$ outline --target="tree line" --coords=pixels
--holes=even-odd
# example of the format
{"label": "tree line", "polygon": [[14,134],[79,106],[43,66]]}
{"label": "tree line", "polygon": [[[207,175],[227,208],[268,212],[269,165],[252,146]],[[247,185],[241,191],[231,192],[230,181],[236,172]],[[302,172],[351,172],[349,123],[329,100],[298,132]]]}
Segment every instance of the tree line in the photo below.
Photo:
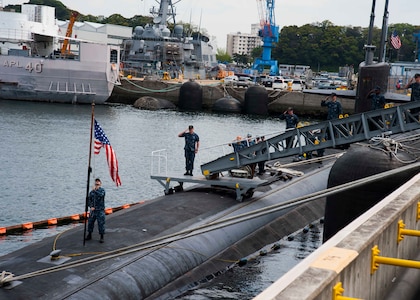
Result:
{"label": "tree line", "polygon": [[[331,71],[336,72],[340,66],[351,65],[357,70],[359,63],[363,61],[365,55],[364,46],[367,42],[368,28],[357,26],[338,26],[329,21],[325,21],[299,26],[286,26],[281,28],[279,42],[275,44],[272,50],[272,59],[277,60],[280,64],[301,65],[309,65],[313,71]],[[400,37],[402,45],[400,49],[394,49],[388,41],[386,45],[387,49],[385,59],[389,62],[404,61],[414,62],[417,58],[417,38],[413,35],[420,32],[420,26],[403,23],[389,25],[388,40],[394,29]],[[117,13],[107,17],[79,14],[78,21],[85,21],[126,26],[133,28],[151,23],[152,17],[136,15],[131,18],[126,18]],[[254,59],[261,56],[262,48],[260,47],[253,50],[251,56],[243,53],[235,53],[231,58],[224,49],[217,49],[217,60],[225,63],[235,62],[240,65],[247,66],[252,65]],[[68,20],[72,11],[59,1],[55,0],[30,0],[29,4],[52,6],[56,8],[56,18],[62,20]],[[378,57],[381,34],[381,28],[374,27],[373,32],[373,39],[372,44],[376,46],[375,56]],[[196,31],[198,27],[186,23],[182,25],[188,29],[190,34]],[[21,9],[20,5],[10,5],[5,8],[14,8],[17,12]]]}
{"label": "tree line", "polygon": [[[366,45],[368,37],[368,28],[348,26],[337,26],[327,20],[322,22],[313,24],[307,24],[299,27],[295,26],[288,26],[282,28],[279,41],[272,50],[272,58],[277,60],[283,64],[289,64],[310,65],[312,70],[318,70],[337,71],[339,66],[354,65],[356,70],[360,62],[364,61],[365,54],[364,47]],[[417,55],[416,50],[417,41],[412,34],[419,32],[420,26],[415,26],[408,24],[393,24],[388,27],[389,31],[387,35],[386,52],[385,60],[389,62],[402,61],[415,61]],[[382,29],[375,27],[373,30],[373,35],[372,44],[376,46],[375,57],[379,57],[379,49]],[[402,44],[401,48],[397,50],[392,47],[389,41],[390,35],[394,30],[398,33]]]}
{"label": "tree line", "polygon": [[[368,28],[349,26],[337,26],[327,20],[326,21],[300,26],[286,26],[281,29],[280,34],[279,42],[272,46],[272,59],[277,60],[280,64],[299,65],[309,65],[313,71],[326,71],[337,72],[340,66],[353,65],[356,71],[360,63],[364,61],[365,55],[364,47],[367,43],[368,32]],[[419,33],[420,27],[404,23],[392,24],[388,27],[388,41],[386,44],[386,50],[385,61],[389,62],[404,61],[414,62],[417,58],[417,38],[412,34]],[[251,55],[236,53],[231,58],[224,49],[218,49],[218,59],[225,62],[235,62],[242,66],[251,65],[254,59],[261,56],[262,48],[253,49]],[[379,57],[379,50],[382,28],[373,27],[373,34],[372,45],[376,45],[375,58]],[[395,29],[400,38],[402,45],[400,49],[394,49],[389,41],[390,36]]]}

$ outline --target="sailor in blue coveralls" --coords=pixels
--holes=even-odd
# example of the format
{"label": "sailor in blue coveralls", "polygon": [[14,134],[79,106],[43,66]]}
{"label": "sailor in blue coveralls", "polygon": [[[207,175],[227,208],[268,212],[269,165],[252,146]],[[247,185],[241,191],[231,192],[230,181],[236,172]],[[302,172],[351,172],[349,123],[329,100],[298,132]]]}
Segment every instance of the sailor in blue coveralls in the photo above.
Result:
{"label": "sailor in blue coveralls", "polygon": [[[343,113],[341,103],[337,101],[337,97],[336,93],[332,93],[330,96],[326,97],[326,99],[321,101],[321,106],[329,108],[328,109],[327,120],[331,120],[338,119],[341,114]],[[325,139],[330,139],[328,132],[325,135]]]}
{"label": "sailor in blue coveralls", "polygon": [[104,242],[105,226],[105,189],[101,187],[101,181],[98,177],[95,180],[95,186],[89,194],[88,199],[88,205],[90,208],[90,213],[88,221],[88,234],[86,240],[92,240],[92,233],[94,229],[94,224],[97,219],[98,225],[98,229],[100,236],[100,242],[102,243]]}
{"label": "sailor in blue coveralls", "polygon": [[194,128],[193,125],[189,125],[188,129],[178,134],[179,137],[185,137],[185,147],[184,145],[186,164],[186,173],[183,175],[188,175],[193,176],[192,172],[194,168],[194,163],[195,155],[198,151],[199,147],[199,136],[194,132]]}
{"label": "sailor in blue coveralls", "polygon": [[[291,129],[296,128],[297,124],[299,123],[299,119],[297,115],[293,113],[295,112],[294,111],[292,107],[289,107],[284,113],[279,116],[280,119],[286,121],[286,131]],[[286,144],[285,148],[290,148],[293,146],[292,143],[294,137],[290,137],[286,138]]]}
{"label": "sailor in blue coveralls", "polygon": [[382,109],[383,109],[386,103],[386,99],[385,98],[380,92],[381,92],[381,89],[378,85],[376,88],[368,93],[368,97],[371,98],[371,110]]}
{"label": "sailor in blue coveralls", "polygon": [[[411,94],[410,101],[420,101],[420,73],[416,73],[414,77],[410,79],[410,80],[404,87],[404,89],[411,89]],[[414,109],[410,109],[411,114],[416,115],[416,116],[419,114],[420,110],[419,108],[412,108]]]}
{"label": "sailor in blue coveralls", "polygon": [[[337,97],[336,93],[333,93],[321,102],[321,106],[326,107],[328,107],[328,111],[327,120],[339,119],[339,115],[343,114],[341,103],[337,101]],[[332,99],[329,101],[327,100]]]}

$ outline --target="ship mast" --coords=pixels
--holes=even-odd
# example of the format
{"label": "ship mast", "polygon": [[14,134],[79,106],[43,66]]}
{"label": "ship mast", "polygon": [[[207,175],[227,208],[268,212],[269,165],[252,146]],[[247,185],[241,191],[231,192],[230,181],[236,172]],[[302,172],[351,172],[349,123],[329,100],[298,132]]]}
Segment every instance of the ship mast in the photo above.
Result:
{"label": "ship mast", "polygon": [[380,62],[384,62],[385,61],[386,51],[386,44],[388,33],[388,14],[389,16],[388,8],[388,4],[389,0],[386,0],[385,5],[383,20],[381,36],[380,47],[379,57],[378,61]]}
{"label": "ship mast", "polygon": [[159,4],[159,9],[153,6],[150,10],[150,12],[153,16],[154,17],[153,22],[154,24],[158,24],[164,26],[172,19],[172,22],[174,26],[176,24],[175,15],[176,17],[175,4],[176,4],[180,2],[181,0],[176,1],[168,0],[162,0],[160,1],[161,2],[157,1]]}
{"label": "ship mast", "polygon": [[374,11],[375,13],[375,8],[376,0],[372,0],[372,6],[370,18],[370,22],[368,34],[368,40],[366,45],[364,46],[365,50],[365,65],[369,65],[373,63],[373,57],[376,46],[372,45],[373,29],[375,16]]}

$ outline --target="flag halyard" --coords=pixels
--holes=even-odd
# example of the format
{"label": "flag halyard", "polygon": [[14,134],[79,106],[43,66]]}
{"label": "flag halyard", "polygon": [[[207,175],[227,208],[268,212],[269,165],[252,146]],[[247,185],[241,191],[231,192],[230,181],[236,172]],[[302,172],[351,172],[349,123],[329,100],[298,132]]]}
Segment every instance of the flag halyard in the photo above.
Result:
{"label": "flag halyard", "polygon": [[95,118],[94,123],[94,133],[95,137],[94,146],[94,154],[99,154],[101,149],[101,148],[105,148],[105,152],[108,165],[111,178],[116,184],[117,186],[121,186],[121,181],[118,172],[118,161],[115,153],[105,133]]}

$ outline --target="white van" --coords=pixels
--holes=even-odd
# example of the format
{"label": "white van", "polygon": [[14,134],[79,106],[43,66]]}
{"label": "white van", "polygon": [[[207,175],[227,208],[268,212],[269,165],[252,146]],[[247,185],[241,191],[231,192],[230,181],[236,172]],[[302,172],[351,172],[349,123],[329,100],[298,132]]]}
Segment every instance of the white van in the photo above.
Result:
{"label": "white van", "polygon": [[226,77],[223,79],[223,82],[227,85],[236,85],[237,80],[238,82],[238,77],[235,75],[231,75]]}

